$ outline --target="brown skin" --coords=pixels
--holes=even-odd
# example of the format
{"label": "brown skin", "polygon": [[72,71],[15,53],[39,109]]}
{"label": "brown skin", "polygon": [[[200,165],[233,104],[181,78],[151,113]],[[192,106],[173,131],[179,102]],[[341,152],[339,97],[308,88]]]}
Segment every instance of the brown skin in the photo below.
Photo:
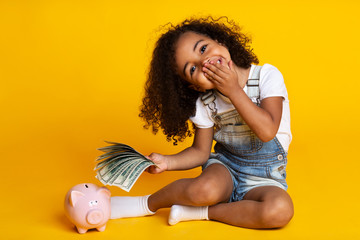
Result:
{"label": "brown skin", "polygon": [[[205,90],[215,88],[230,99],[240,115],[259,138],[261,140],[265,142],[269,141],[274,138],[278,130],[280,124],[282,113],[282,97],[277,97],[267,98],[262,101],[260,108],[254,105],[243,90],[248,78],[250,68],[245,69],[237,66],[232,62],[227,48],[208,37],[192,32],[187,32],[182,35],[178,42],[176,52],[176,58],[177,70],[181,76],[190,83],[198,88]],[[194,72],[190,75],[190,69],[194,66]],[[215,62],[219,59],[223,61],[220,63]],[[184,76],[184,66],[186,67]]]}
{"label": "brown skin", "polygon": [[[181,179],[174,182],[161,189],[149,197],[148,202],[149,209],[154,212],[161,208],[168,208],[175,204],[181,205],[200,206],[210,206],[208,213],[209,219],[218,221],[236,226],[248,228],[277,228],[285,226],[291,219],[294,213],[293,204],[291,199],[287,192],[280,188],[272,186],[259,187],[251,190],[245,195],[244,200],[232,203],[227,203],[231,195],[233,186],[232,179],[228,171],[223,165],[217,164],[213,164],[204,170],[198,178]],[[158,167],[153,167],[148,170],[151,173],[159,173],[166,170],[176,170],[189,169],[203,164],[207,160],[210,153],[212,140],[213,128],[206,129],[197,129],[193,145],[178,154],[166,156],[154,153],[149,156],[154,162],[158,164]]]}
{"label": "brown skin", "polygon": [[[174,204],[196,206],[210,206],[208,214],[210,219],[241,227],[252,228],[276,228],[284,226],[289,222],[294,213],[292,200],[286,191],[280,188],[272,186],[259,187],[251,190],[247,193],[242,201],[227,203],[231,195],[233,185],[231,177],[227,169],[219,164],[213,164],[203,171],[199,177],[191,179],[182,179],[172,183],[150,196],[148,202],[150,210],[155,211],[161,208],[170,207]],[[282,97],[267,98],[262,100],[260,107],[256,106],[247,96],[243,89],[249,76],[249,68],[242,68],[235,65],[231,60],[230,55],[225,47],[215,41],[204,36],[193,32],[187,32],[181,36],[178,42],[176,52],[176,61],[178,73],[191,84],[191,87],[202,90],[211,89],[216,89],[229,98],[238,112],[253,131],[263,141],[269,141],[274,138],[279,127],[282,114]],[[192,146],[175,155],[163,155],[154,152],[148,157],[156,163],[157,167],[152,166],[147,170],[151,173],[160,173],[167,170],[181,170],[190,169],[201,165],[207,161],[211,150],[214,131],[213,128],[196,129]],[[207,47],[201,49],[202,45],[207,43]],[[194,71],[190,76],[191,66]],[[185,76],[183,70],[186,63]],[[195,49],[194,48],[197,42],[199,42]]]}
{"label": "brown skin", "polygon": [[156,42],[149,68],[145,85],[145,92],[139,116],[144,120],[146,129],[150,128],[155,135],[161,129],[168,141],[172,141],[175,146],[178,141],[182,141],[187,137],[192,137],[194,132],[188,119],[195,114],[196,108],[196,101],[201,94],[202,89],[195,84],[190,85],[181,75],[177,73],[175,55],[176,49],[179,45],[179,39],[184,33],[195,32],[211,39],[219,43],[223,46],[222,51],[226,48],[229,52],[224,55],[231,55],[231,59],[236,65],[245,69],[250,68],[251,64],[258,64],[259,62],[251,46],[251,38],[241,32],[241,28],[233,21],[225,17],[215,19],[210,16],[205,18],[187,19],[175,26],[172,25],[165,27],[166,33],[162,34]]}

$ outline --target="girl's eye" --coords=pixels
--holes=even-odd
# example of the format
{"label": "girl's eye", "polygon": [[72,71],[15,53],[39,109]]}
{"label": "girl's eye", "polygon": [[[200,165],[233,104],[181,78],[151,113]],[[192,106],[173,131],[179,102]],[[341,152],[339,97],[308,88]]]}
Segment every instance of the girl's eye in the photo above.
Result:
{"label": "girl's eye", "polygon": [[[202,55],[205,51],[207,47],[207,43],[206,45],[204,45],[200,48],[200,52]],[[196,68],[196,66],[192,66],[190,69],[190,74],[192,77],[192,75]]]}
{"label": "girl's eye", "polygon": [[196,68],[197,67],[193,66],[190,68],[190,74],[192,77],[192,75]]}
{"label": "girl's eye", "polygon": [[200,50],[201,54],[203,54],[207,47],[207,45],[205,45],[201,47]]}

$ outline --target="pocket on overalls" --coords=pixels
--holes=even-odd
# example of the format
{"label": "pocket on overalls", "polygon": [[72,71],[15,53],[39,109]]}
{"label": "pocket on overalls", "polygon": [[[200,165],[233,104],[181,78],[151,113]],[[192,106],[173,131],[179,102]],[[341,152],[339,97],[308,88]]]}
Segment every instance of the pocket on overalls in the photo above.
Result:
{"label": "pocket on overalls", "polygon": [[222,144],[225,148],[234,153],[240,155],[248,153],[252,153],[258,151],[262,146],[262,141],[256,137],[256,136],[250,129],[247,125],[244,124],[240,125],[230,125],[222,126],[220,130],[214,134],[214,138],[217,142]]}
{"label": "pocket on overalls", "polygon": [[279,181],[287,179],[286,178],[286,163],[282,162],[283,163],[276,163],[271,165],[267,167],[267,174],[269,178]]}

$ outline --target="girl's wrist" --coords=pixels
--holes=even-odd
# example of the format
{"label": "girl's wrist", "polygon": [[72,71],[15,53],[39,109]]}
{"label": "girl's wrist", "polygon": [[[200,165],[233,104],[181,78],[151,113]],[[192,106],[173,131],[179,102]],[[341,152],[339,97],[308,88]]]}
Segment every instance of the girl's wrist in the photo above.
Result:
{"label": "girl's wrist", "polygon": [[164,155],[164,160],[166,164],[166,169],[164,170],[169,171],[173,170],[172,169],[172,165],[174,165],[170,163],[172,162],[171,158],[169,158],[169,155]]}
{"label": "girl's wrist", "polygon": [[243,89],[239,86],[233,89],[232,90],[227,97],[232,101],[240,95],[238,94],[242,94],[245,93]]}

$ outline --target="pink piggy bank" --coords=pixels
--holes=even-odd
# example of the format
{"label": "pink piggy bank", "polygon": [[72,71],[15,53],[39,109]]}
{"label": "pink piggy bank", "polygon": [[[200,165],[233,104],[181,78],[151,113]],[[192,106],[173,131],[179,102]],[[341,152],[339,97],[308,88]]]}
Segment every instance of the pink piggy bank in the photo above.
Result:
{"label": "pink piggy bank", "polygon": [[110,198],[111,194],[109,190],[105,187],[100,187],[94,184],[88,183],[82,183],[84,184],[79,184],[70,189],[66,195],[65,200],[64,206],[66,215],[69,219],[76,227],[79,233],[84,234],[90,229],[96,228],[99,231],[104,231],[106,227],[106,224],[111,214],[111,207]]}

